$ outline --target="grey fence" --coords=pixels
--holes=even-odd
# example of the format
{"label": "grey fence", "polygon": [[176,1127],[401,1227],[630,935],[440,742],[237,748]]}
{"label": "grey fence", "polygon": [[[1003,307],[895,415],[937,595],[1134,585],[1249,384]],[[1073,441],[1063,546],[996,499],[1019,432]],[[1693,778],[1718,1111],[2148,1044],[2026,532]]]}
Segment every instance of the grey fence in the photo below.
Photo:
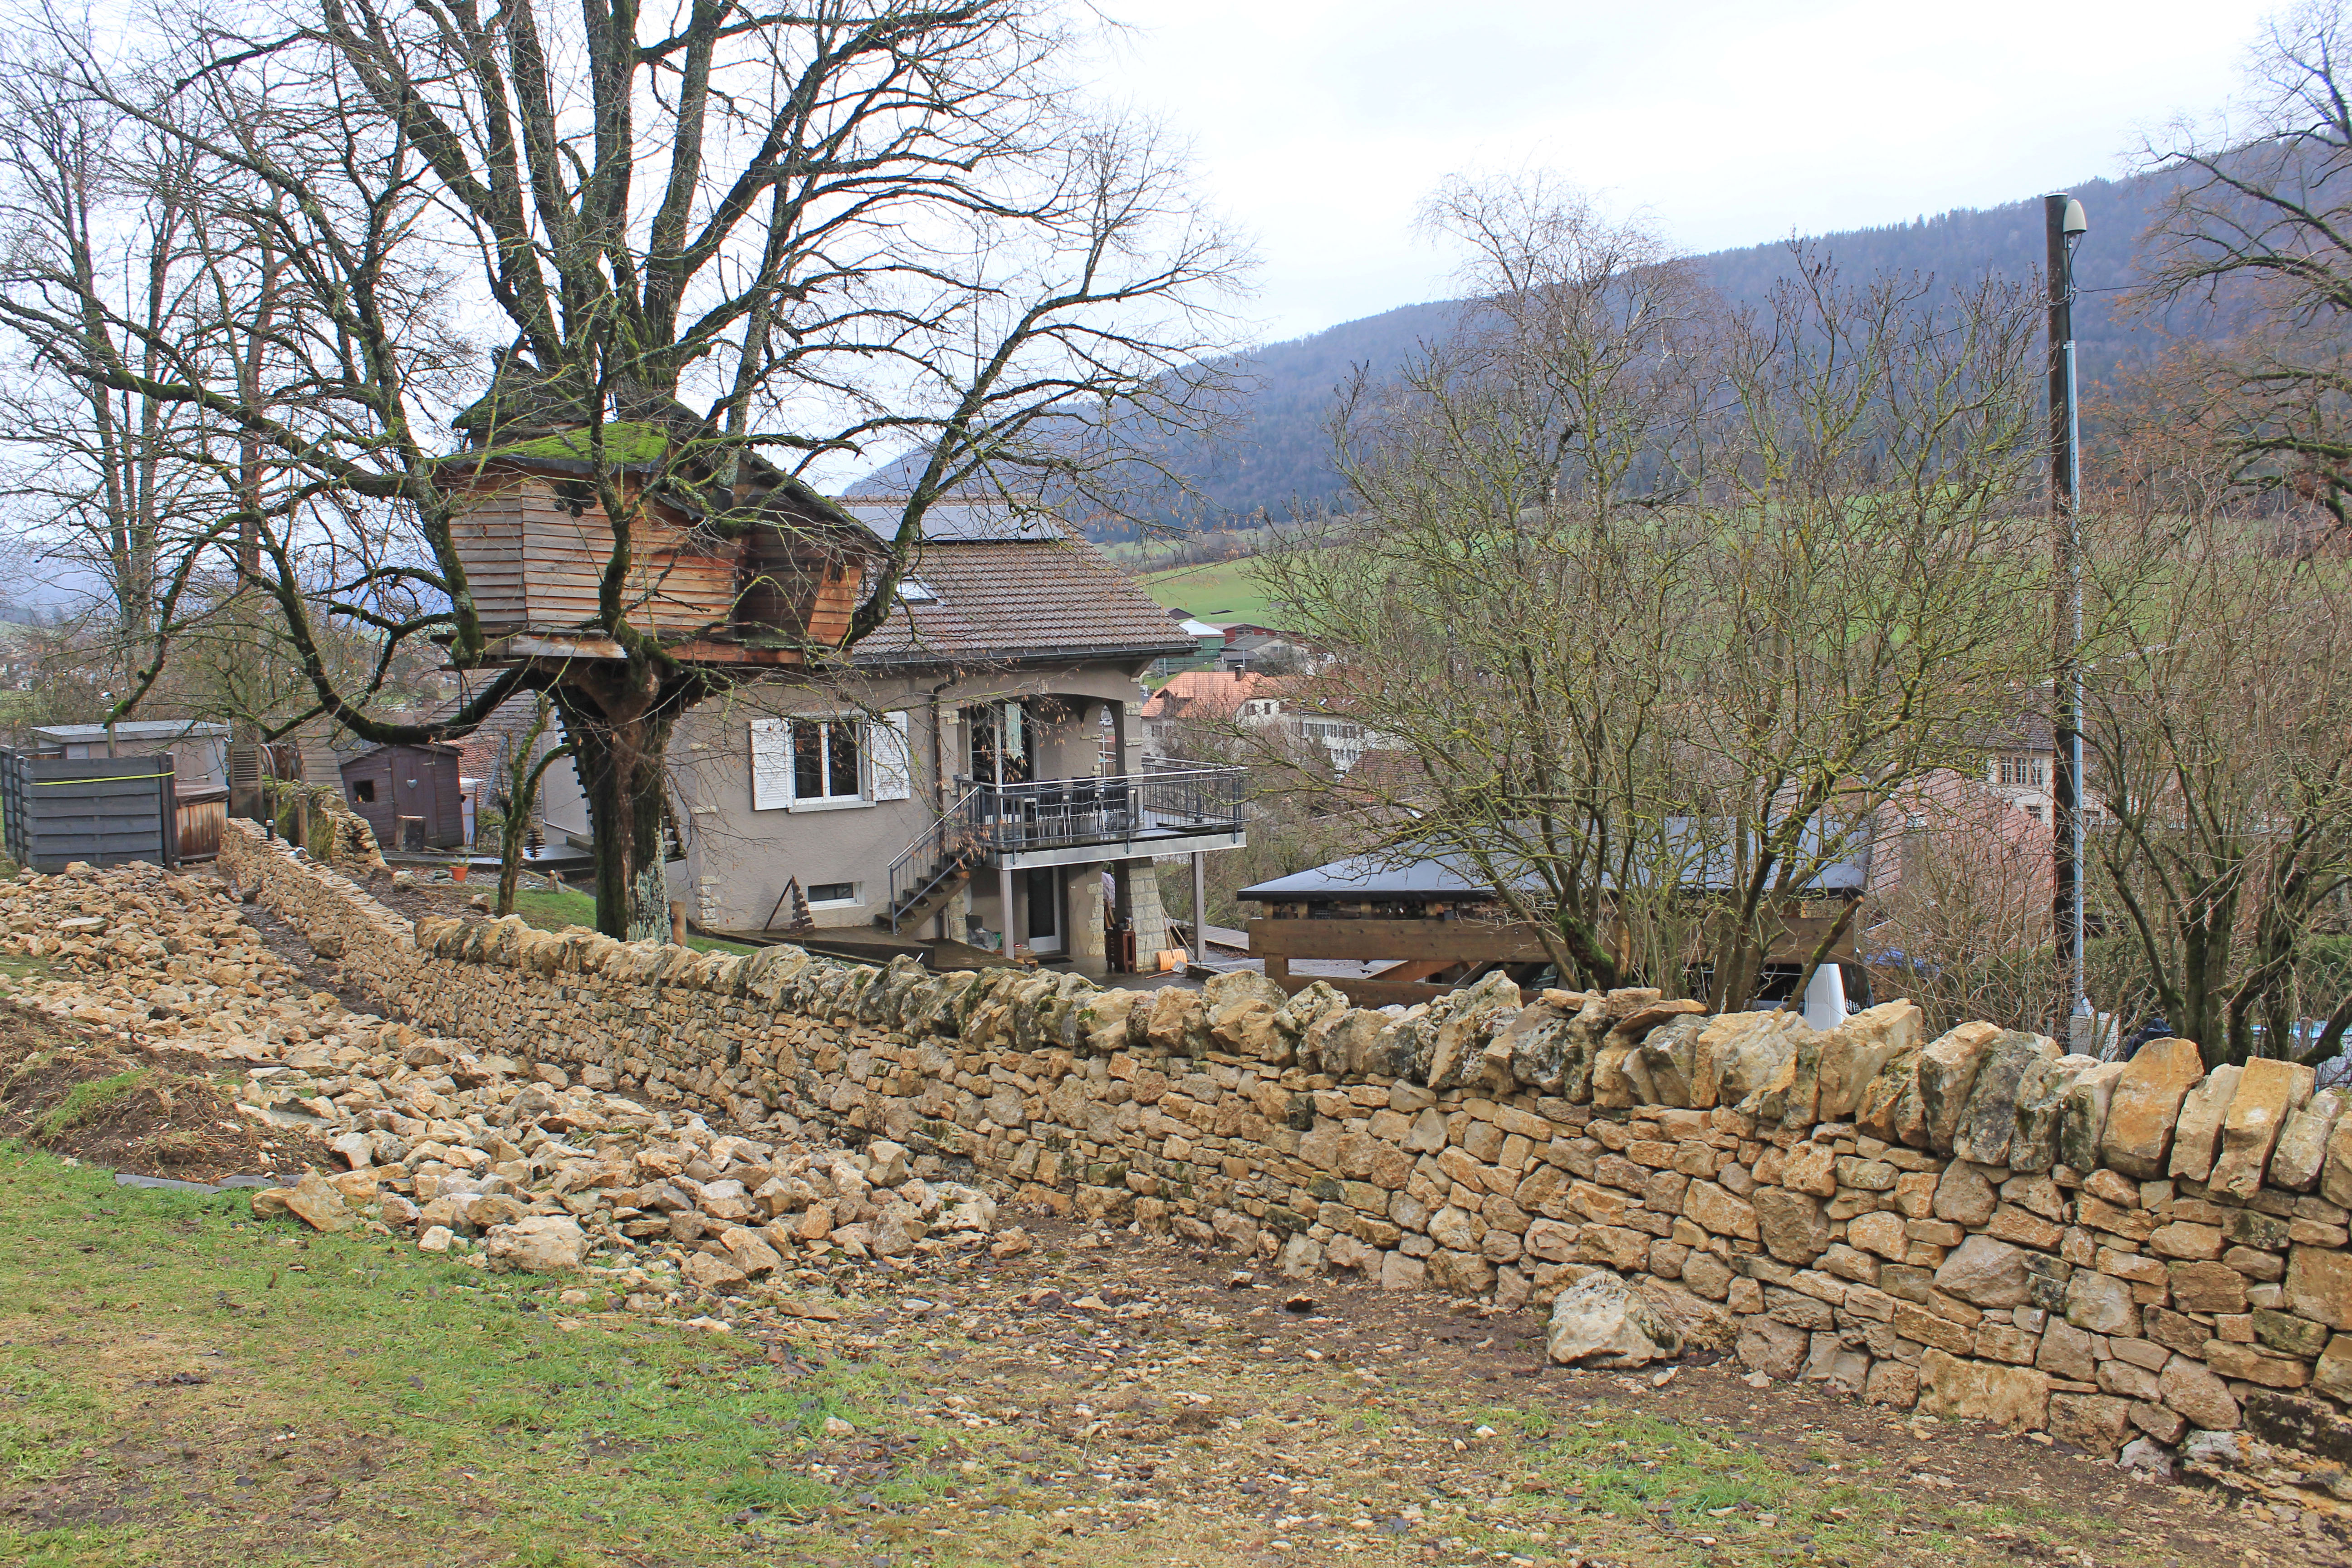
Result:
{"label": "grey fence", "polygon": [[137,757],[66,759],[32,757],[11,748],[0,748],[0,815],[5,815],[5,846],[10,859],[38,871],[54,872],[77,860],[102,867],[137,860],[175,866],[179,859],[173,759],[168,753]]}

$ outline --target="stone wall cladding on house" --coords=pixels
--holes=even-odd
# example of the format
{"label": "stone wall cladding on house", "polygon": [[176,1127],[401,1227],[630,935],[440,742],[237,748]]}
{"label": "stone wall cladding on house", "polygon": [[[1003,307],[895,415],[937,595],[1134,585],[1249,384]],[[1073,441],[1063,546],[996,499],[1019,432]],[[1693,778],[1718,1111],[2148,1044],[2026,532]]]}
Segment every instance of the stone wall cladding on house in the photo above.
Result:
{"label": "stone wall cladding on house", "polygon": [[1882,1405],[2005,1422],[2112,1455],[2139,1433],[2175,1445],[2191,1429],[2318,1430],[2352,1444],[2351,1116],[2301,1068],[2266,1060],[2206,1073],[2189,1042],[2155,1042],[2125,1065],[2063,1056],[2046,1037],[1972,1023],[1929,1041],[1911,1004],[1881,1005],[1823,1034],[1782,1013],[1710,1018],[1646,992],[1521,997],[1499,977],[1402,1016],[1355,1009],[1324,985],[1288,997],[1256,974],[1220,976],[1204,992],[1105,990],[1076,976],[1008,970],[933,976],[906,962],[882,971],[772,947],[748,958],[534,930],[518,921],[404,921],[347,880],[231,824],[222,869],[314,939],[340,937],[345,970],[405,1019],[520,1059],[601,1070],[645,1099],[749,1121],[782,1112],[850,1137],[886,1137],[1065,1210],[1409,1288],[1538,1306],[1596,1267],[1661,1282],[1758,1372],[1826,1383]]}

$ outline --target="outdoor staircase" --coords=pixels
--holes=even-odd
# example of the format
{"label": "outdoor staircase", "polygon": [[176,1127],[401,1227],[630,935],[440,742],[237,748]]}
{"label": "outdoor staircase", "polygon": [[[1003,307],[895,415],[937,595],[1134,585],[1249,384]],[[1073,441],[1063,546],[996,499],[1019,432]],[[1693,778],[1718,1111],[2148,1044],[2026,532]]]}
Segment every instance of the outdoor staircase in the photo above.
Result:
{"label": "outdoor staircase", "polygon": [[941,912],[954,897],[970,884],[972,874],[985,858],[985,847],[975,842],[950,850],[922,872],[904,892],[898,895],[887,909],[874,916],[877,924],[895,931],[916,930]]}

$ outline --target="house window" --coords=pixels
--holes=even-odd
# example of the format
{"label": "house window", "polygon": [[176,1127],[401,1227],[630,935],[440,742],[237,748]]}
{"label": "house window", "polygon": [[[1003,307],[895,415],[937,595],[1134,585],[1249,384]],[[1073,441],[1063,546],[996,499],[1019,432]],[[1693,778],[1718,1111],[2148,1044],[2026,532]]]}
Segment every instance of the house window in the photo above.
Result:
{"label": "house window", "polygon": [[2032,753],[2005,754],[1999,759],[1999,781],[2003,786],[2039,788],[2044,787],[2046,781],[2045,761],[2041,755]]}
{"label": "house window", "polygon": [[908,712],[885,712],[877,721],[861,716],[752,720],[749,725],[751,795],[754,810],[814,810],[909,799],[914,764]]}
{"label": "house window", "polygon": [[795,720],[791,722],[794,799],[803,801],[855,798],[860,795],[859,721],[841,720],[814,721]]}
{"label": "house window", "polygon": [[854,882],[836,882],[822,884],[810,884],[806,890],[806,896],[812,907],[856,903],[857,900],[857,884]]}

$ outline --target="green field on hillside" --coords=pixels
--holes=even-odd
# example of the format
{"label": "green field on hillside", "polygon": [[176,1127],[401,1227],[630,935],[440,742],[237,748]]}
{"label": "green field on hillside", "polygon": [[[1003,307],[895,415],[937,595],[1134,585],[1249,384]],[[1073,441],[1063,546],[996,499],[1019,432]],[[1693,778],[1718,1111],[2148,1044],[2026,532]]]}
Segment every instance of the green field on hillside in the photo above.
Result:
{"label": "green field on hillside", "polygon": [[1155,600],[1166,607],[1185,609],[1197,618],[1215,625],[1241,621],[1279,626],[1281,617],[1274,611],[1263,584],[1257,580],[1255,560],[1242,559],[1172,568],[1141,576],[1137,580]]}

